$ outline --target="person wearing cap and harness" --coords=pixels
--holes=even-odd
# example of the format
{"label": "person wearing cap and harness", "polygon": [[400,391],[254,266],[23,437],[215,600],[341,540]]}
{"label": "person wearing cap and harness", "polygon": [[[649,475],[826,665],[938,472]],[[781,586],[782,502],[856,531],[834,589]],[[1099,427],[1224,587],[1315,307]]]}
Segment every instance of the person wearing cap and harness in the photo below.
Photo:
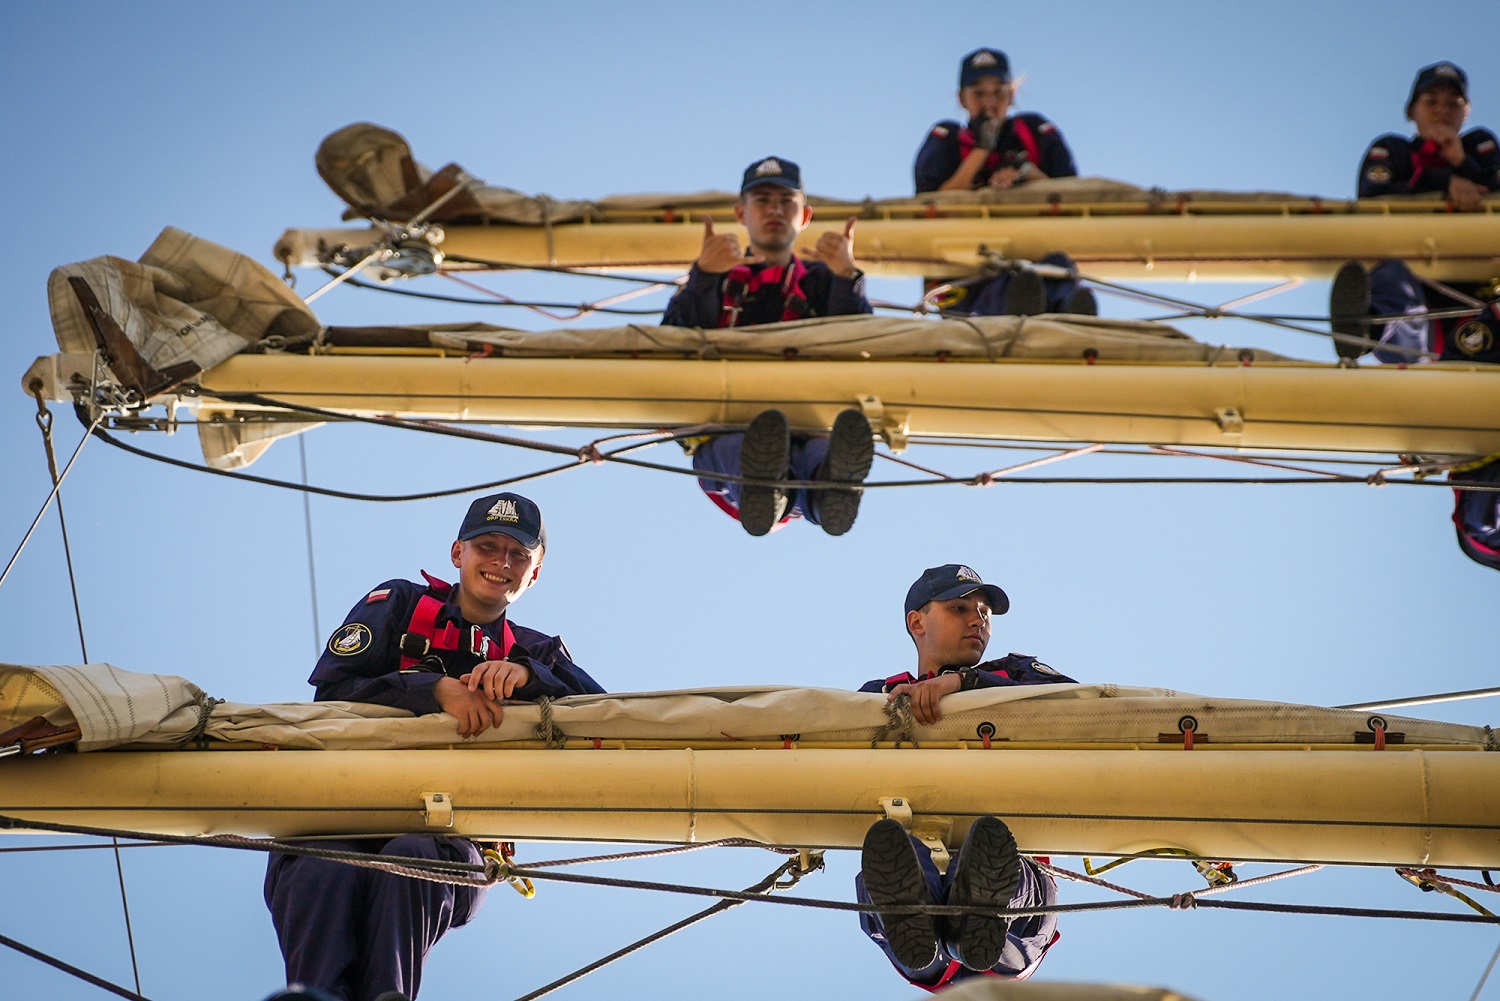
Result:
{"label": "person wearing cap and harness", "polygon": [[[1381,344],[1433,353],[1443,360],[1500,363],[1500,276],[1486,284],[1455,285],[1455,291],[1484,304],[1471,315],[1428,318],[1428,310],[1450,311],[1472,306],[1423,285],[1403,261],[1387,258],[1368,272],[1360,261],[1346,262],[1337,272],[1329,294],[1332,330],[1362,341],[1334,341],[1338,356],[1352,360],[1371,350],[1380,362],[1411,363],[1422,359],[1407,352],[1381,350]],[[1416,125],[1417,134],[1410,139],[1389,133],[1370,145],[1359,168],[1358,196],[1362,198],[1440,192],[1455,211],[1481,210],[1485,196],[1500,189],[1500,150],[1495,133],[1483,128],[1460,132],[1469,114],[1467,74],[1448,61],[1421,68],[1414,80],[1405,115]],[[1373,316],[1398,317],[1383,323],[1370,323]]]}
{"label": "person wearing cap and harness", "polygon": [[[538,505],[522,495],[503,493],[475,500],[464,518],[449,555],[459,577],[454,586],[423,572],[426,583],[388,580],[364,596],[332,635],[311,675],[317,700],[363,702],[406,709],[417,715],[445,712],[453,718],[457,737],[471,738],[502,722],[504,699],[524,701],[604,691],[570,656],[561,639],[511,622],[507,610],[538,578],[547,541]],[[264,892],[285,961],[288,981],[322,989],[345,1001],[367,1001],[391,990],[415,999],[425,955],[449,928],[467,924],[479,910],[485,889],[413,879],[308,856],[271,854]],[[409,834],[393,838],[319,840],[319,848],[480,864],[484,860],[476,844],[462,837]]]}
{"label": "person wearing cap and harness", "polygon": [[[958,102],[969,115],[967,126],[950,119],[937,122],[930,130],[914,161],[915,193],[1013,187],[1037,179],[1078,176],[1073,156],[1056,125],[1035,112],[1010,113],[1017,89],[1004,51],[983,47],[965,56],[960,67]],[[970,285],[957,284],[940,304],[945,312],[973,315],[1034,315],[1046,312],[1097,315],[1097,304],[1092,292],[1074,279],[1041,278],[1029,270],[1003,273]],[[1077,271],[1074,262],[1064,253],[1055,250],[1038,262]]]}
{"label": "person wearing cap and harness", "polygon": [[[703,245],[682,289],[672,297],[664,312],[662,325],[707,328],[732,328],[817,317],[873,313],[852,249],[856,217],[848,218],[841,232],[825,232],[800,258],[793,253],[796,241],[811,220],[797,163],[774,155],[751,164],[745,171],[734,217],[747,228],[749,247],[743,254],[735,233],[716,233],[712,219],[705,216]],[[693,444],[692,457],[702,490],[751,535],[762,536],[800,515],[834,536],[850,530],[857,514],[862,484],[873,460],[873,437],[868,421],[859,410],[847,409],[837,415],[830,436],[792,437],[785,414],[772,408],[755,416],[744,433],[722,434]],[[765,480],[821,481],[851,485],[845,489],[797,490],[790,494],[777,487],[717,480],[713,473]]]}
{"label": "person wearing cap and harness", "polygon": [[[866,683],[859,691],[887,693],[889,699],[908,695],[915,720],[926,725],[942,719],[940,700],[944,695],[981,688],[1074,682],[1029,655],[1011,653],[997,660],[980,662],[990,637],[990,619],[1009,610],[1008,596],[966,566],[951,564],[926,570],[908,590],[905,605],[906,628],[917,648],[917,671]],[[973,823],[947,872],[939,871],[927,847],[892,818],[875,822],[864,839],[861,872],[856,878],[857,899],[879,906],[946,904],[996,910],[1055,905],[1056,889],[1052,878],[1019,852],[1007,825],[995,816],[982,816]],[[863,929],[907,980],[928,990],[983,973],[1017,980],[1031,975],[1058,937],[1054,913],[1008,919],[970,914],[955,918],[877,912],[860,914]]]}

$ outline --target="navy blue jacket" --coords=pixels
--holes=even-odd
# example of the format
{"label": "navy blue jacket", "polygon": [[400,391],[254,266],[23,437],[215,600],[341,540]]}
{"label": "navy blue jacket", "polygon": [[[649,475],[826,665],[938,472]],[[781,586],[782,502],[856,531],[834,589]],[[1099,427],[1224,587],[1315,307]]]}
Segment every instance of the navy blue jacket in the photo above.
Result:
{"label": "navy blue jacket", "polygon": [[[1358,197],[1447,191],[1452,175],[1457,174],[1492,191],[1500,190],[1500,153],[1495,134],[1486,129],[1476,128],[1460,136],[1467,158],[1455,167],[1438,157],[1432,156],[1433,147],[1419,136],[1407,138],[1391,134],[1382,136],[1373,142],[1365,154],[1359,170]],[[1423,156],[1425,146],[1428,156]]]}
{"label": "navy blue jacket", "polygon": [[[1027,112],[1009,116],[1003,125],[995,156],[976,174],[971,187],[978,188],[986,186],[995,171],[1004,166],[1018,166],[1021,161],[1034,160],[1036,167],[1049,177],[1072,177],[1078,174],[1072,154],[1057,126],[1041,115]],[[920,193],[936,191],[957,172],[964,159],[960,136],[965,127],[953,120],[944,120],[933,126],[917,154],[914,169],[915,192]],[[1037,148],[1037,156],[1033,158],[1017,129],[1018,118],[1030,130]]]}
{"label": "navy blue jacket", "polygon": [[[807,272],[799,285],[813,315],[817,317],[873,313],[873,309],[865,294],[865,275],[860,271],[852,278],[841,278],[819,261],[803,260]],[[670,300],[664,312],[662,326],[717,328],[723,307],[723,282],[727,273],[712,274],[702,271],[694,264],[683,287]],[[779,289],[767,286],[759,294],[745,298],[739,322],[740,327],[781,321],[784,307]]]}
{"label": "navy blue jacket", "polygon": [[[325,647],[309,679],[319,701],[350,701],[392,706],[423,715],[442,711],[434,695],[436,683],[443,675],[458,678],[468,673],[482,661],[461,642],[458,651],[432,651],[420,666],[401,671],[400,638],[406,631],[419,598],[429,589],[423,584],[400,579],[383,582],[353,608]],[[511,623],[515,643],[506,659],[528,666],[532,678],[511,695],[517,701],[534,701],[538,698],[599,693],[604,690],[582,669],[574,664],[561,638]],[[457,587],[448,596],[436,621],[439,628],[452,621],[466,637],[472,624],[463,619],[456,600]],[[503,645],[504,618],[478,627],[495,643]]]}
{"label": "navy blue jacket", "polygon": [[[1004,657],[976,664],[977,688],[1009,687],[1013,686],[1064,683],[1078,683],[1073,679],[1061,674],[1030,655],[1011,653]],[[890,678],[871,680],[860,687],[860,692],[887,692],[896,685],[913,683],[919,680],[908,672]]]}

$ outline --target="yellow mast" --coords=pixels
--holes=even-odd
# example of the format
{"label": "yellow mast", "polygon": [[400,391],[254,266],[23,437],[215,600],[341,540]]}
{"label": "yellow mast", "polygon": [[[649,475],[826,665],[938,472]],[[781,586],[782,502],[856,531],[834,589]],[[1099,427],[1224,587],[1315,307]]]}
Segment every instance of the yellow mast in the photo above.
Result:
{"label": "yellow mast", "polygon": [[[1287,277],[1330,278],[1343,261],[1395,257],[1408,261],[1419,274],[1443,281],[1488,281],[1500,275],[1500,247],[1495,240],[1500,199],[1476,213],[1446,213],[1438,202],[1334,202],[1288,198],[1282,202],[1193,202],[1177,211],[1147,202],[1072,203],[1055,207],[1043,204],[934,204],[918,201],[821,205],[805,238],[812,243],[822,231],[840,228],[848,214],[860,215],[855,238],[859,263],[869,274],[888,277],[956,275],[973,272],[981,262],[981,247],[1013,259],[1036,260],[1057,249],[1067,250],[1084,274],[1108,280],[1163,282],[1214,280],[1265,282]],[[447,268],[473,268],[456,257],[524,266],[685,270],[701,248],[703,213],[722,225],[734,225],[725,207],[668,214],[616,213],[602,222],[589,220],[536,226],[443,224],[438,228]],[[318,267],[325,247],[368,247],[385,237],[373,228],[288,229],[274,247],[274,256],[292,266]]]}
{"label": "yellow mast", "polygon": [[958,837],[977,814],[1005,816],[1025,852],[1062,855],[1115,854],[1170,846],[1217,859],[1494,868],[1500,865],[1500,756],[1463,747],[1251,750],[1204,745],[1192,751],[1153,745],[1070,750],[917,748],[617,749],[611,741],[602,749],[573,746],[566,750],[486,749],[236,752],[136,751],[50,756],[6,763],[0,813],[30,819],[159,833],[275,835],[440,830],[469,835],[530,839],[690,842],[732,837],[810,847],[855,847],[892,797],[908,802],[918,823],[952,826]]}
{"label": "yellow mast", "polygon": [[211,394],[261,394],[282,401],[346,413],[600,426],[660,427],[711,422],[744,423],[769,406],[782,408],[796,427],[828,428],[839,409],[862,404],[876,426],[898,439],[910,434],[1072,441],[1425,453],[1478,454],[1500,451],[1500,368],[1443,363],[1402,369],[1291,363],[1225,364],[1041,362],[1002,359],[994,362],[528,358],[477,358],[340,352],[319,356],[237,355],[200,376],[209,394],[193,403],[201,419],[234,418],[259,408],[222,403]]}

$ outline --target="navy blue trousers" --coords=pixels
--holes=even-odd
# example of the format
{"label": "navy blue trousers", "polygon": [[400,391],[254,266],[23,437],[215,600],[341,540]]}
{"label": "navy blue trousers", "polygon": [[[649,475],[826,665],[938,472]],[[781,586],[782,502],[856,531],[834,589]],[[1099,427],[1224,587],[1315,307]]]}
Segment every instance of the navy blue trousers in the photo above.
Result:
{"label": "navy blue trousers", "polygon": [[[1055,913],[1017,918],[1009,926],[1006,945],[999,960],[990,972],[1009,978],[1029,976],[1057,936]],[[952,942],[940,939],[936,961],[918,970],[907,968],[893,954],[887,942],[879,916],[871,911],[860,914],[861,928],[881,949],[900,974],[916,986],[928,986],[951,982],[982,974],[962,967],[951,977],[944,976],[955,962]],[[1055,904],[1057,899],[1055,882],[1023,855],[1020,884],[1007,907],[1016,909]],[[927,848],[918,838],[910,835],[930,893],[936,903],[947,904],[951,881],[949,874],[938,871]],[[861,872],[856,878],[856,896],[861,903],[871,903]]]}
{"label": "navy blue trousers", "polygon": [[[423,962],[430,948],[452,927],[464,925],[478,913],[486,891],[480,887],[462,887],[409,878],[319,858],[272,853],[268,865],[264,892],[285,961],[287,980],[324,990],[345,1001],[371,1001],[384,991],[397,990],[414,999],[417,995]],[[472,863],[483,862],[477,846],[464,838],[413,834],[388,840],[366,839],[316,841],[317,848]]]}
{"label": "navy blue trousers", "polygon": [[[1011,273],[1005,272],[971,289],[968,306],[956,306],[975,316],[1003,315],[1007,290],[1011,279]],[[1043,283],[1046,293],[1046,311],[1052,313],[1064,313],[1070,295],[1079,283],[1072,279],[1044,278]],[[1036,263],[1051,265],[1076,270],[1075,262],[1066,253],[1052,252]]]}
{"label": "navy blue trousers", "polygon": [[[1382,343],[1435,352],[1441,359],[1493,363],[1500,362],[1500,307],[1493,303],[1471,316],[1432,318],[1427,315],[1429,309],[1451,309],[1458,305],[1435,290],[1429,292],[1404,262],[1388,258],[1370,270],[1370,306],[1372,315],[1403,317],[1386,323],[1380,328],[1378,339]],[[1412,363],[1413,357],[1376,348],[1373,353],[1383,363]]]}
{"label": "navy blue trousers", "polygon": [[[740,433],[730,433],[716,436],[698,446],[692,457],[695,471],[711,475],[698,478],[699,487],[726,512],[737,518],[741,484],[712,479],[712,474],[741,475],[740,453],[744,435]],[[789,454],[788,479],[810,482],[829,451],[828,437],[800,438],[793,436]],[[803,516],[813,524],[821,524],[810,491],[798,489],[790,492],[787,518]]]}

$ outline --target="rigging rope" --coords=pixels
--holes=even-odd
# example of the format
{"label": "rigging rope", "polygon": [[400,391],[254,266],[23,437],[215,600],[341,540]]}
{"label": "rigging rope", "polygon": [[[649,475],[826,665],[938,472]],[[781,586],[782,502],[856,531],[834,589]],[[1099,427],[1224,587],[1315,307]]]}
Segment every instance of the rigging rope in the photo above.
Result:
{"label": "rigging rope", "polygon": [[[345,415],[281,402],[258,396],[226,396],[222,399],[260,403],[341,422],[364,423],[434,433],[574,456],[574,461],[484,483],[404,495],[377,495],[310,486],[211,467],[155,453],[120,441],[99,427],[91,433],[112,446],[139,456],[179,468],[286,489],[351,500],[391,502],[433,499],[498,488],[538,479],[599,462],[611,462],[681,476],[698,478],[697,470],[627,458],[621,453],[679,438],[689,432],[664,433],[648,441],[603,453],[592,445],[575,448],[462,429],[434,423],[391,418]],[[1047,485],[1066,484],[1099,485],[1253,485],[1276,486],[1328,483],[1421,486],[1450,489],[1447,483],[1422,480],[1387,480],[1377,474],[1367,476],[1327,473],[1310,477],[992,477],[983,472],[963,479],[932,472],[936,479],[865,482],[863,490],[945,485],[990,486],[994,483]],[[828,483],[805,481],[777,481],[778,486],[802,489],[828,489]],[[728,482],[759,483],[748,478],[717,473],[714,478]],[[1469,484],[1464,489],[1500,493],[1500,485]],[[920,466],[879,453],[883,457],[928,472]],[[688,430],[696,434],[704,430],[701,425]],[[732,426],[719,426],[721,430],[733,430]]]}
{"label": "rigging rope", "polygon": [[[304,521],[309,582],[309,592],[314,638],[314,658],[320,655],[323,639],[319,618],[318,594],[316,584],[314,553],[314,539],[312,527],[310,503],[311,494],[305,489],[301,491]],[[301,484],[304,488],[308,487],[307,455],[305,444],[305,435],[298,435],[298,441]]]}
{"label": "rigging rope", "polygon": [[[55,477],[53,486],[13,554],[0,574],[0,586],[2,586],[55,498],[58,496],[62,482],[67,478],[83,447],[93,434],[99,431],[99,425],[105,415],[101,410],[89,425],[59,476]],[[35,391],[39,393],[39,387],[35,387]]]}
{"label": "rigging rope", "polygon": [[29,957],[38,960],[117,996],[132,1001],[151,1001],[147,997],[119,986],[45,953],[25,945],[4,935],[0,935],[0,943]]}
{"label": "rigging rope", "polygon": [[[642,938],[517,999],[517,1001],[534,1001],[607,965],[694,924],[740,905],[746,901],[721,899],[709,907]],[[789,859],[766,877],[742,891],[748,894],[767,894],[776,890],[789,888],[799,880],[802,874],[797,859]],[[781,877],[789,875],[793,877],[790,883],[781,883]]]}

